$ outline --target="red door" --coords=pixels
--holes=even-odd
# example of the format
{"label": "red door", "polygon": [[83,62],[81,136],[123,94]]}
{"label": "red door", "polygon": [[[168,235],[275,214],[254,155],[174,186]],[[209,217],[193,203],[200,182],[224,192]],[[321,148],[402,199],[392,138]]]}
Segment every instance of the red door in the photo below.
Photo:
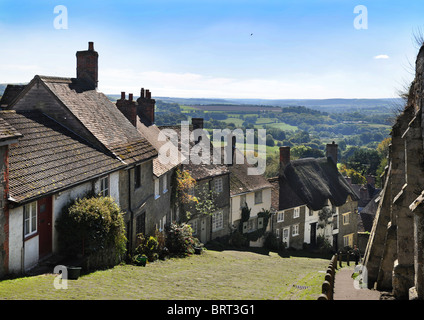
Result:
{"label": "red door", "polygon": [[44,257],[52,252],[52,196],[38,200],[37,206],[38,216],[38,223],[39,245],[39,259]]}

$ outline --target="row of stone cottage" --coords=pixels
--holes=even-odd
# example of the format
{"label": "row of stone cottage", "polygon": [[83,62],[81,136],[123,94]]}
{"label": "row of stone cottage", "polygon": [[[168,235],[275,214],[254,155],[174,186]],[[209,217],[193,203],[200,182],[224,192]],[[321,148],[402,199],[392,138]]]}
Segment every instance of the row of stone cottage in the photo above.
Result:
{"label": "row of stone cottage", "polygon": [[[213,239],[229,235],[241,219],[241,208],[247,205],[251,210],[251,217],[242,232],[249,232],[265,227],[290,247],[301,248],[305,242],[314,245],[321,233],[337,248],[356,243],[358,195],[337,170],[337,144],[328,144],[326,157],[319,159],[305,159],[290,161],[290,148],[280,147],[280,172],[278,177],[268,180],[261,176],[248,176],[248,164],[182,164],[178,151],[182,146],[175,145],[178,160],[166,164],[158,159],[158,150],[167,142],[158,138],[161,131],[154,123],[154,111],[155,101],[148,90],[141,89],[140,96],[137,100],[123,93],[115,105],[104,94],[97,91],[98,75],[98,54],[94,49],[93,43],[89,42],[88,50],[77,52],[77,78],[67,78],[36,75],[27,85],[8,85],[0,102],[0,167],[0,277],[10,273],[23,273],[58,251],[58,236],[55,223],[67,203],[90,192],[113,197],[124,213],[129,250],[133,249],[137,233],[151,234],[157,229],[161,230],[172,221],[179,221],[179,212],[171,205],[172,177],[177,168],[187,169],[200,187],[215,191],[215,210],[212,215],[195,216],[189,221],[197,237],[204,243]],[[267,226],[262,225],[257,213],[270,209],[272,216]],[[192,119],[191,130],[203,127],[203,119]],[[261,245],[261,239],[251,245]],[[234,145],[233,152],[240,152]]]}

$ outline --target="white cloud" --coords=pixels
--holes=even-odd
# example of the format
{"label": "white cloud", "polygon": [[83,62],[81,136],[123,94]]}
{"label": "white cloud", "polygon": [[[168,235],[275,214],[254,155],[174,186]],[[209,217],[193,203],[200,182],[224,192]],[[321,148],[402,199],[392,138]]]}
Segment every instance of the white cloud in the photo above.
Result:
{"label": "white cloud", "polygon": [[387,55],[383,54],[382,55],[378,55],[373,58],[375,59],[387,59],[391,58]]}

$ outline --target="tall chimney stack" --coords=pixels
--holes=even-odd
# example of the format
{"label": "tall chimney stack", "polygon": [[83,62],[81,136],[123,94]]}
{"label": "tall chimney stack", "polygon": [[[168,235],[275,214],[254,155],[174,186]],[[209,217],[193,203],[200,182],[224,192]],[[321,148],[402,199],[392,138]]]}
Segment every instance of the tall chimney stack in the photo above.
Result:
{"label": "tall chimney stack", "polygon": [[137,107],[135,101],[133,101],[133,94],[131,93],[129,94],[129,98],[130,99],[126,100],[126,94],[125,92],[121,92],[121,99],[118,99],[116,103],[117,108],[118,108],[131,123],[132,125],[136,127],[137,123]]}
{"label": "tall chimney stack", "polygon": [[140,96],[137,100],[138,107],[137,108],[137,113],[139,116],[141,121],[147,126],[154,124],[155,114],[155,100],[151,98],[151,92],[147,89],[141,88],[140,95]]}
{"label": "tall chimney stack", "polygon": [[334,141],[330,144],[327,144],[326,147],[326,155],[327,159],[329,156],[337,166],[338,156],[338,146]]}
{"label": "tall chimney stack", "polygon": [[279,150],[280,150],[280,157],[279,174],[280,176],[284,174],[284,170],[288,163],[289,165],[290,161],[290,147],[286,146],[281,146]]}
{"label": "tall chimney stack", "polygon": [[88,50],[82,51],[77,51],[76,55],[77,61],[77,78],[86,80],[89,83],[93,85],[93,89],[97,88],[98,82],[98,53],[94,49],[94,43],[89,41],[88,46]]}

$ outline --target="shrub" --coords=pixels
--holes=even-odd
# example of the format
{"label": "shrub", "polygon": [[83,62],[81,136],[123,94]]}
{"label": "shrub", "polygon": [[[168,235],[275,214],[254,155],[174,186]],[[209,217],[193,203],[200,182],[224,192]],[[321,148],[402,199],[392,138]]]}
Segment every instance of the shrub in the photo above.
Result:
{"label": "shrub", "polygon": [[138,255],[144,255],[147,257],[148,261],[152,262],[158,259],[159,255],[159,244],[157,238],[151,236],[147,238],[141,233],[137,235],[136,244],[135,254]]}
{"label": "shrub", "polygon": [[[126,241],[123,215],[119,207],[111,197],[91,197],[89,198],[77,199],[63,210],[61,218],[58,219],[57,226],[59,237],[59,244],[61,251],[71,256],[80,255],[87,257],[101,257],[103,264],[112,265],[120,262],[126,250]],[[98,267],[92,258],[91,267]]]}
{"label": "shrub", "polygon": [[196,238],[192,236],[192,229],[190,225],[186,224],[177,224],[173,223],[166,228],[166,246],[170,254],[180,256],[194,253],[194,248],[200,246],[200,241]]}

